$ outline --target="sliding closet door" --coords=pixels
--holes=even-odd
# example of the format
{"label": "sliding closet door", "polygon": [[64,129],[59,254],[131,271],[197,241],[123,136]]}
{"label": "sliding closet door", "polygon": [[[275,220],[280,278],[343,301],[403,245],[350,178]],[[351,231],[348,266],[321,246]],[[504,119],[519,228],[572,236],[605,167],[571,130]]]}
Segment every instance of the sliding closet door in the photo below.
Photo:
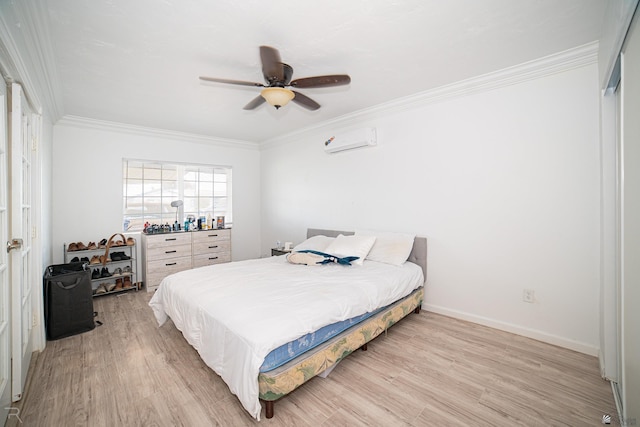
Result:
{"label": "sliding closet door", "polygon": [[622,53],[622,90],[621,179],[621,218],[622,222],[621,235],[621,351],[622,396],[624,425],[640,424],[640,310],[638,306],[640,302],[640,77],[640,17],[637,12],[625,41]]}

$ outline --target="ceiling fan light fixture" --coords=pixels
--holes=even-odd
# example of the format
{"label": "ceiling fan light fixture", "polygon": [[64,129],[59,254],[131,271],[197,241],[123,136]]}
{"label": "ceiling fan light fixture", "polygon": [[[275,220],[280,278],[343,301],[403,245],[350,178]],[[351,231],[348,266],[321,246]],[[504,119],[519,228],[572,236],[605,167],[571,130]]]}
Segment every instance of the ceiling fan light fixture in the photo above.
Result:
{"label": "ceiling fan light fixture", "polygon": [[295,94],[292,90],[279,87],[269,87],[261,90],[261,95],[269,104],[273,106],[277,109],[285,105],[294,98]]}

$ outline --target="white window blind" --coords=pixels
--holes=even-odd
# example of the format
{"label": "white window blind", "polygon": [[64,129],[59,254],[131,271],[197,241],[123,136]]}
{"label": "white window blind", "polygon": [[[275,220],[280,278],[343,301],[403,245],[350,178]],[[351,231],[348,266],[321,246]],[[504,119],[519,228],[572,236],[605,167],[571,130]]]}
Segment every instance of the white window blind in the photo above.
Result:
{"label": "white window blind", "polygon": [[[186,217],[191,215],[197,218],[208,214],[213,217],[224,216],[226,226],[233,224],[232,207],[232,168],[223,166],[169,163],[139,160],[123,159],[123,231],[142,231],[145,223],[162,225],[167,224],[171,225],[177,220],[182,226]],[[183,200],[183,205],[177,208],[171,206],[172,201]]]}

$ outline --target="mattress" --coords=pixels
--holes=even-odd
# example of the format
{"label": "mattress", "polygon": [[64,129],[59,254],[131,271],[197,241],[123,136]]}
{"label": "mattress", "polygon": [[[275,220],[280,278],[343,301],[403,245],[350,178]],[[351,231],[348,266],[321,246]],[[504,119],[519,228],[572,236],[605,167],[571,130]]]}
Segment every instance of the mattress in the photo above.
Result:
{"label": "mattress", "polygon": [[244,408],[258,420],[260,416],[261,406],[259,401],[258,376],[265,358],[272,350],[328,325],[373,312],[394,302],[409,294],[423,284],[424,279],[421,267],[409,262],[400,267],[368,261],[361,266],[345,266],[334,264],[321,266],[290,265],[284,257],[271,257],[203,267],[174,274],[164,279],[149,303],[160,326],[170,317],[186,339],[199,353],[204,362],[223,378],[232,392],[237,395]]}
{"label": "mattress", "polygon": [[326,342],[346,330],[356,325],[373,316],[386,308],[386,307],[377,310],[320,328],[319,330],[305,335],[295,340],[281,346],[275,349],[268,354],[260,368],[261,373],[268,372],[285,364],[301,354],[313,349]]}

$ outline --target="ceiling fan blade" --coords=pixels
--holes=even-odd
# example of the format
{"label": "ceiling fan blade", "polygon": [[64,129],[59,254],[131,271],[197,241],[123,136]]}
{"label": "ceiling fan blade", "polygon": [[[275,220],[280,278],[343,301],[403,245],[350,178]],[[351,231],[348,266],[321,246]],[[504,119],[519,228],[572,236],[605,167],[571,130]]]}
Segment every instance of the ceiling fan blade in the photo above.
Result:
{"label": "ceiling fan blade", "polygon": [[208,77],[201,76],[200,79],[204,81],[216,82],[218,83],[233,84],[238,85],[249,86],[264,87],[264,85],[260,83],[251,82],[228,79],[227,79]]}
{"label": "ceiling fan blade", "polygon": [[260,54],[262,65],[262,70],[265,81],[270,84],[273,82],[282,82],[284,77],[284,72],[280,55],[278,50],[269,46],[260,46]]}
{"label": "ceiling fan blade", "polygon": [[345,85],[349,84],[351,80],[349,75],[326,75],[324,76],[319,76],[297,79],[291,82],[290,86],[298,88],[308,88],[329,87],[336,86]]}
{"label": "ceiling fan blade", "polygon": [[285,86],[289,85],[290,84],[293,73],[293,69],[290,65],[283,63],[282,62],[283,72],[283,82]]}
{"label": "ceiling fan blade", "polygon": [[320,104],[303,94],[295,91],[293,91],[295,95],[292,101],[310,110],[316,110],[320,108]]}
{"label": "ceiling fan blade", "polygon": [[265,102],[265,99],[260,95],[259,95],[251,101],[246,105],[242,108],[245,110],[252,110],[256,108]]}

